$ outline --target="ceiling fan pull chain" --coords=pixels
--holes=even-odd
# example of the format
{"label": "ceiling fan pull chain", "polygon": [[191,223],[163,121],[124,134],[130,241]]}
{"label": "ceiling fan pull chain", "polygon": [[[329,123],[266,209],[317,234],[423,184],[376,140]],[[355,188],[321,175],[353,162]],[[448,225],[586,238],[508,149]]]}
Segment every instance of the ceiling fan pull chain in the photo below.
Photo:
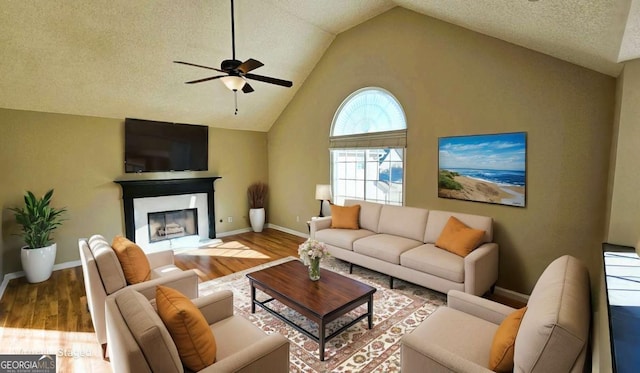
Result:
{"label": "ceiling fan pull chain", "polygon": [[235,111],[234,115],[237,115],[238,114],[237,97],[237,91],[234,91],[234,95],[235,107]]}

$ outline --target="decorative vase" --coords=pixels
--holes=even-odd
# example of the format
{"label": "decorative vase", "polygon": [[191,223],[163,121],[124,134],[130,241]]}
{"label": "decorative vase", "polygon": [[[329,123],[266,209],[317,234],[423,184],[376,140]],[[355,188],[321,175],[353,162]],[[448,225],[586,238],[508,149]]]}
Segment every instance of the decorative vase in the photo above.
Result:
{"label": "decorative vase", "polygon": [[265,218],[265,209],[263,208],[258,208],[256,209],[250,209],[249,216],[250,221],[252,228],[254,232],[262,232],[264,226]]}
{"label": "decorative vase", "polygon": [[308,267],[309,278],[313,281],[316,281],[320,279],[320,258],[310,259],[310,264]]}
{"label": "decorative vase", "polygon": [[41,248],[33,249],[25,247],[21,248],[21,256],[22,266],[28,282],[31,283],[37,283],[45,281],[51,276],[56,255],[57,246],[55,243],[49,246]]}

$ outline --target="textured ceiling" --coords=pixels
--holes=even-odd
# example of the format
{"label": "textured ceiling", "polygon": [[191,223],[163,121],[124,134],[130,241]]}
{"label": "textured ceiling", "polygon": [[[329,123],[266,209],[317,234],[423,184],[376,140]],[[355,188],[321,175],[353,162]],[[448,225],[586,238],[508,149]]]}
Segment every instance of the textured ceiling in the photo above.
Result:
{"label": "textured ceiling", "polygon": [[622,69],[620,62],[640,57],[640,0],[495,0],[489,1],[441,0],[235,0],[237,59],[255,58],[265,63],[254,73],[294,81],[293,88],[284,88],[259,82],[252,82],[255,93],[238,95],[239,114],[234,117],[234,94],[217,81],[186,86],[183,82],[215,75],[207,70],[173,64],[173,59],[218,67],[221,60],[231,58],[230,5],[229,0],[196,0],[188,1],[160,0],[68,0],[62,1],[0,0],[0,107],[15,109],[116,118],[132,117],[208,125],[227,128],[267,131],[290,101],[337,34],[395,7],[400,6],[616,77]]}

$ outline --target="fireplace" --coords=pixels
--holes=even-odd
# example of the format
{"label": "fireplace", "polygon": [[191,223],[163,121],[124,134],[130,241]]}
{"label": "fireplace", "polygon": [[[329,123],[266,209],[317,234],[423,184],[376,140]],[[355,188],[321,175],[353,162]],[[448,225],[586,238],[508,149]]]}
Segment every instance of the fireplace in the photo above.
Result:
{"label": "fireplace", "polygon": [[123,202],[125,235],[145,249],[151,251],[182,246],[195,246],[199,243],[210,241],[216,237],[215,224],[214,182],[221,177],[200,177],[185,179],[140,180],[116,180],[115,182],[121,185]]}
{"label": "fireplace", "polygon": [[150,243],[193,235],[198,235],[198,219],[197,208],[190,208],[186,209],[166,211],[150,212],[147,215],[147,223]]}

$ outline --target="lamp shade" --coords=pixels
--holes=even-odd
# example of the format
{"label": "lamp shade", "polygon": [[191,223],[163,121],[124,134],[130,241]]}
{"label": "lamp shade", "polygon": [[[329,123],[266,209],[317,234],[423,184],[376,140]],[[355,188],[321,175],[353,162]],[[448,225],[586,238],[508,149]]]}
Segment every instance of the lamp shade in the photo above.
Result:
{"label": "lamp shade", "polygon": [[329,185],[321,184],[316,185],[315,199],[318,200],[331,200],[331,186]]}
{"label": "lamp shade", "polygon": [[219,79],[224,83],[224,84],[227,88],[233,91],[237,91],[243,88],[246,82],[242,77],[238,76],[228,75],[230,76],[225,76]]}

